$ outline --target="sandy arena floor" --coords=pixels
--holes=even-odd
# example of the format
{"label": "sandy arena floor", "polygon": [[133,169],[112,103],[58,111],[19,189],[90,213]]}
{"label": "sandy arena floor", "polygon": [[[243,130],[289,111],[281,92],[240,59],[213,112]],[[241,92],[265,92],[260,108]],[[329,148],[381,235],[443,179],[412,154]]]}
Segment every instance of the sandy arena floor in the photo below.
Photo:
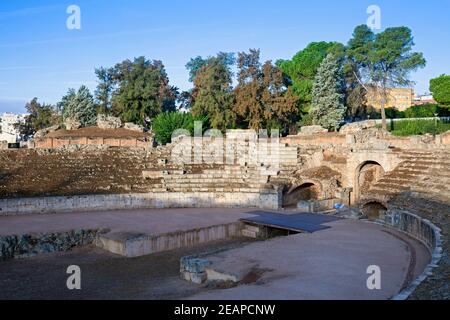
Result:
{"label": "sandy arena floor", "polygon": [[[113,255],[92,247],[80,248],[70,252],[41,255],[30,259],[0,262],[0,299],[179,299],[183,298],[202,299],[388,299],[397,293],[423,270],[429,258],[426,248],[420,243],[400,233],[374,224],[350,220],[336,220],[320,223],[328,228],[309,234],[300,234],[258,242],[236,239],[130,259]],[[234,209],[176,209],[123,211],[6,217],[0,217],[0,235],[63,231],[79,228],[109,228],[114,231],[130,231],[150,233],[160,233],[231,222],[251,215],[252,210]],[[225,289],[191,284],[179,279],[179,259],[185,255],[210,252],[218,247],[227,248],[221,253],[210,256],[215,268],[231,273],[245,273],[251,270],[262,270],[261,276],[256,282]],[[82,272],[82,291],[70,291],[66,288],[67,268],[71,264],[80,265]],[[382,290],[367,290],[366,281],[369,276],[365,272],[370,265],[380,265]],[[320,221],[324,216],[317,216]]]}

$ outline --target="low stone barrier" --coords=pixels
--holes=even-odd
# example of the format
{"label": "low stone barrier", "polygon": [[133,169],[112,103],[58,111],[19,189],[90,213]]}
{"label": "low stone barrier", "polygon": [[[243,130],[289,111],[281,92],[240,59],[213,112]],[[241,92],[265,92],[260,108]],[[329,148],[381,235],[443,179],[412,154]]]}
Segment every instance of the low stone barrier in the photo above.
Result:
{"label": "low stone barrier", "polygon": [[393,298],[393,300],[406,300],[414,291],[428,276],[432,274],[432,270],[437,267],[438,264],[442,257],[442,247],[441,230],[428,220],[424,219],[419,216],[402,210],[391,209],[387,211],[385,218],[385,225],[397,229],[422,242],[428,249],[431,255],[431,261],[420,276],[416,279],[406,288]]}
{"label": "low stone barrier", "polygon": [[13,215],[45,213],[59,213],[79,211],[92,211],[153,208],[248,208],[277,209],[280,207],[281,197],[279,192],[275,190],[264,190],[262,191],[234,193],[218,192],[169,192],[138,194],[89,195],[27,198],[20,198],[0,199],[0,216]]}
{"label": "low stone barrier", "polygon": [[96,238],[99,231],[97,230],[74,230],[67,232],[30,234],[3,236],[0,237],[0,261],[15,258],[25,258],[44,253],[67,251],[75,247],[84,246],[93,243]]}
{"label": "low stone barrier", "polygon": [[224,240],[242,236],[243,223],[239,222],[210,226],[193,229],[153,235],[126,233],[110,233],[100,234],[94,243],[98,247],[113,253],[129,258],[142,256],[160,252],[183,248],[192,247],[201,244],[219,240]]}

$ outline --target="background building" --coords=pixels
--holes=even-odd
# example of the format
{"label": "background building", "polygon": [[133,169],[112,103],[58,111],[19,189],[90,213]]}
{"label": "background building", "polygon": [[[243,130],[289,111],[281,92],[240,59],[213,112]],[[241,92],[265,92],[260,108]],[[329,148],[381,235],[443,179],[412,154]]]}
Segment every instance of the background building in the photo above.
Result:
{"label": "background building", "polygon": [[18,124],[25,122],[26,114],[3,113],[0,118],[0,141],[7,141],[7,143],[15,143],[20,141],[20,133],[16,126]]}
{"label": "background building", "polygon": [[416,95],[414,98],[413,104],[416,105],[432,104],[436,104],[438,103],[434,100],[433,95],[429,94],[424,94],[426,95]]}
{"label": "background building", "polygon": [[[413,104],[414,100],[414,90],[411,88],[388,88],[388,95],[386,103],[384,108],[394,108],[394,107],[400,111],[403,111],[414,105]],[[379,93],[377,93],[375,89],[370,89],[367,98],[367,106],[372,107],[376,109],[381,109],[381,106]]]}

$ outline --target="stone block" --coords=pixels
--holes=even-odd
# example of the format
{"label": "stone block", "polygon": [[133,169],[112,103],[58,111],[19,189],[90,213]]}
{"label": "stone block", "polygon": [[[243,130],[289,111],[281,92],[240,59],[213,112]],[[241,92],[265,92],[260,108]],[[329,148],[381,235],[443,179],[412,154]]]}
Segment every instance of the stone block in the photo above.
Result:
{"label": "stone block", "polygon": [[314,125],[312,126],[305,126],[301,127],[300,134],[303,135],[308,135],[320,133],[327,133],[328,131],[328,130],[319,125]]}
{"label": "stone block", "polygon": [[197,284],[202,284],[207,281],[207,276],[206,272],[200,273],[192,273],[187,271],[183,271],[182,273],[181,271],[181,277],[183,280]]}
{"label": "stone block", "polygon": [[369,129],[373,129],[377,127],[377,124],[375,120],[367,120],[369,121],[365,121],[350,123],[345,125],[340,129],[339,133],[344,134],[349,134],[358,132]]}
{"label": "stone block", "polygon": [[71,130],[75,130],[80,128],[81,127],[81,123],[76,119],[72,118],[67,118],[64,123],[65,128],[70,131]]}
{"label": "stone block", "polygon": [[116,129],[121,127],[122,125],[120,118],[109,116],[103,114],[99,114],[97,117],[97,126],[102,129]]}
{"label": "stone block", "polygon": [[142,172],[144,180],[145,179],[156,179],[163,178],[163,172],[158,170],[159,171],[151,170],[145,170]]}
{"label": "stone block", "polygon": [[205,272],[206,267],[211,265],[211,262],[207,260],[203,259],[190,257],[189,256],[187,257],[182,257],[180,260],[180,270],[183,271],[187,271],[193,273],[201,273]]}
{"label": "stone block", "polygon": [[124,129],[125,129],[138,132],[144,132],[144,127],[133,123],[125,123],[124,125]]}

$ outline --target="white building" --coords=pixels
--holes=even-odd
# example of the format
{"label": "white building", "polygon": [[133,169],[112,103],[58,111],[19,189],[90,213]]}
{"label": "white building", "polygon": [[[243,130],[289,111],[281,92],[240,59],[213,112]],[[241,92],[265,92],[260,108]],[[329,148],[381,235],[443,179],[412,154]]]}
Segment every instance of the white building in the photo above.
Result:
{"label": "white building", "polygon": [[15,143],[19,141],[20,137],[20,133],[16,126],[16,125],[24,122],[25,120],[26,114],[22,114],[4,113],[0,118],[0,141],[6,141],[9,143]]}

